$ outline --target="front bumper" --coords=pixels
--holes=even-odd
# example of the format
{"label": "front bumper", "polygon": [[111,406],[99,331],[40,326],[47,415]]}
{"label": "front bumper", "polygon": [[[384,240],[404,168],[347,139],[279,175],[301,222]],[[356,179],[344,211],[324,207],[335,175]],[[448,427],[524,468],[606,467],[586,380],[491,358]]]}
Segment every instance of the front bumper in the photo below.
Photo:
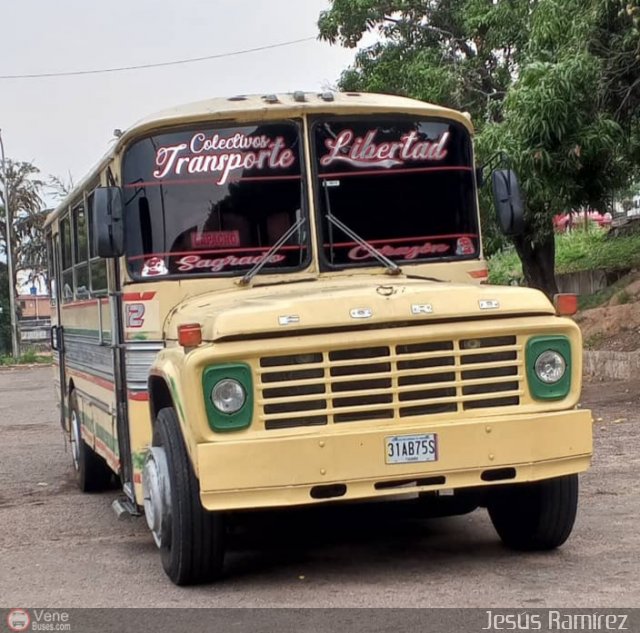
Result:
{"label": "front bumper", "polygon": [[[196,449],[202,506],[210,510],[248,509],[312,504],[322,501],[310,496],[313,487],[343,484],[347,490],[337,500],[369,499],[412,492],[453,489],[540,480],[584,471],[589,467],[592,453],[592,420],[590,411],[573,410],[561,412],[530,415],[490,416],[457,422],[403,424],[401,431],[395,424],[356,429],[356,424],[331,426],[332,434],[302,428],[289,435],[249,437],[200,444]],[[438,433],[438,462],[411,464],[385,464],[384,437],[424,433]],[[487,473],[514,468],[507,480],[487,481]]]}

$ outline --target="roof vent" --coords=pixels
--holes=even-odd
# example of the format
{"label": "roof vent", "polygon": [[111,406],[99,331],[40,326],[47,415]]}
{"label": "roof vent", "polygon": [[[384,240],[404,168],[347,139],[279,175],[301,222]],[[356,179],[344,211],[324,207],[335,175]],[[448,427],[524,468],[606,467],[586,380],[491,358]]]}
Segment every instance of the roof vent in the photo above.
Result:
{"label": "roof vent", "polygon": [[276,94],[267,94],[262,97],[265,102],[269,104],[273,104],[280,103]]}
{"label": "roof vent", "polygon": [[295,102],[302,103],[306,101],[306,99],[304,91],[295,91],[293,94],[293,98]]}
{"label": "roof vent", "polygon": [[333,92],[329,91],[324,91],[326,92],[323,92],[319,95],[322,100],[326,102],[333,102],[335,97],[334,96]]}

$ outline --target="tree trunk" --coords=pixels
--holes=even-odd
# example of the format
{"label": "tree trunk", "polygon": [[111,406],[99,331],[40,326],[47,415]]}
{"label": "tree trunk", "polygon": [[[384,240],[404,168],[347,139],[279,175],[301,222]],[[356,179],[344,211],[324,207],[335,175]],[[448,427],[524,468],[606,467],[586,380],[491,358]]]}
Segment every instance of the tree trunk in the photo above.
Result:
{"label": "tree trunk", "polygon": [[525,280],[528,286],[542,291],[552,300],[554,295],[558,293],[558,289],[555,274],[555,242],[553,230],[541,236],[534,237],[528,232],[522,236],[518,236],[513,239],[516,250],[521,261]]}

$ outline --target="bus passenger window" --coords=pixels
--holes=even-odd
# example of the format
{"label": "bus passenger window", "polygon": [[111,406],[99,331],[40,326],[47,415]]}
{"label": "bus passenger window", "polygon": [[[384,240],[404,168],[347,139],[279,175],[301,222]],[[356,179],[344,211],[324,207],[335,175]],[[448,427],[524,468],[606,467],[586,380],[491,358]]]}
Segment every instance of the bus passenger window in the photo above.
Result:
{"label": "bus passenger window", "polygon": [[63,271],[62,276],[61,298],[63,303],[73,301],[73,269],[72,248],[70,220],[68,216],[61,220],[60,225],[60,232],[62,244],[62,267]]}

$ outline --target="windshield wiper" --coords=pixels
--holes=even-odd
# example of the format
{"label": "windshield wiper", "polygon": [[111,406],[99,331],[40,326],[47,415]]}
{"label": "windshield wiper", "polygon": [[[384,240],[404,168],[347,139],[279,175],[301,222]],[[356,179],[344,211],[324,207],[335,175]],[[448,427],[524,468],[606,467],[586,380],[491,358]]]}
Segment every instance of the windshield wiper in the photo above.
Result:
{"label": "windshield wiper", "polygon": [[276,242],[267,252],[262,259],[251,268],[237,283],[242,286],[248,285],[251,281],[269,261],[273,255],[277,253],[280,249],[295,233],[301,229],[306,222],[306,217],[300,215],[297,220]]}
{"label": "windshield wiper", "polygon": [[389,275],[397,275],[402,274],[401,268],[394,262],[381,253],[381,252],[356,233],[331,213],[326,213],[326,219],[361,246],[373,257],[385,266]]}

